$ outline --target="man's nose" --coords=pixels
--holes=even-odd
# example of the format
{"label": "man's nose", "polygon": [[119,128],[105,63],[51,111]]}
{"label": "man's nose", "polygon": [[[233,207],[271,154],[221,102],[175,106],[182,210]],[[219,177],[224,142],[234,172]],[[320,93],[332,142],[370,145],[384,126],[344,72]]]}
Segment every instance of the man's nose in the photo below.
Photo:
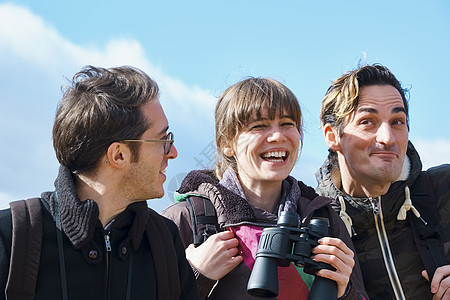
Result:
{"label": "man's nose", "polygon": [[395,140],[395,139],[392,128],[391,128],[390,124],[386,123],[382,123],[378,129],[376,139],[378,143],[388,145],[392,144]]}
{"label": "man's nose", "polygon": [[167,155],[168,158],[171,159],[175,159],[178,155],[177,148],[176,150],[175,144],[172,144],[172,146],[168,154]]}

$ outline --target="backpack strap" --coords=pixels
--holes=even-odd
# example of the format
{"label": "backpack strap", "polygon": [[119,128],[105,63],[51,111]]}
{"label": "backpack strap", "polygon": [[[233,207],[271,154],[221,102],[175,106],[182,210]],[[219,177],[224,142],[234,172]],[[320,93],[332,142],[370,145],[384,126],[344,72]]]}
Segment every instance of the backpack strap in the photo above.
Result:
{"label": "backpack strap", "polygon": [[12,218],[12,239],[11,254],[8,281],[6,287],[6,295],[8,300],[13,299],[34,299],[38,271],[39,267],[41,250],[43,229],[42,214],[42,208],[40,198],[30,198],[32,199],[15,201],[10,203]]}
{"label": "backpack strap", "polygon": [[160,215],[150,208],[148,208],[148,216],[146,228],[146,233],[153,259],[157,283],[157,289],[158,299],[162,300],[171,299],[179,299],[181,294],[180,279],[179,274],[177,254],[172,236],[164,220]]}
{"label": "backpack strap", "polygon": [[415,207],[417,208],[426,224],[422,220],[418,218],[409,211],[409,219],[413,232],[414,239],[425,267],[427,271],[430,282],[433,277],[434,273],[437,268],[446,264],[446,260],[444,252],[444,248],[441,237],[440,215],[437,209],[436,202],[428,182],[428,174],[423,170],[411,187],[412,193],[411,198]]}
{"label": "backpack strap", "polygon": [[219,228],[216,211],[214,206],[211,201],[207,198],[196,196],[190,196],[186,198],[188,210],[189,210],[192,227],[193,234],[194,246],[196,247],[200,245],[210,236],[214,234],[219,232]]}

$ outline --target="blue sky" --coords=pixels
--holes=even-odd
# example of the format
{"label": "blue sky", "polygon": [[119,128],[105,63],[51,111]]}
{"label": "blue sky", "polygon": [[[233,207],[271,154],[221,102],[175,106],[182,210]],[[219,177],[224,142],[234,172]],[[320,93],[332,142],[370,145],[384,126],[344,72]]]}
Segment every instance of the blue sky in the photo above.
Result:
{"label": "blue sky", "polygon": [[213,166],[214,153],[214,106],[217,98],[224,89],[247,76],[271,77],[280,80],[298,96],[304,114],[305,136],[303,151],[292,175],[310,185],[316,186],[314,175],[328,153],[319,126],[319,112],[321,100],[330,83],[344,72],[355,68],[359,61],[385,64],[410,91],[410,139],[420,152],[425,168],[450,161],[450,96],[446,89],[449,85],[450,55],[450,2],[446,1],[311,1],[132,1],[74,1],[0,1],[0,144],[0,208],[5,208],[11,200],[41,195],[41,191],[52,190],[58,166],[52,147],[51,130],[57,104],[62,94],[61,87],[86,64],[106,67],[133,65],[145,71],[157,81],[161,89],[161,101],[175,136],[179,157],[168,164],[165,198],[148,201],[158,212],[173,202],[171,197],[181,178],[190,170]]}

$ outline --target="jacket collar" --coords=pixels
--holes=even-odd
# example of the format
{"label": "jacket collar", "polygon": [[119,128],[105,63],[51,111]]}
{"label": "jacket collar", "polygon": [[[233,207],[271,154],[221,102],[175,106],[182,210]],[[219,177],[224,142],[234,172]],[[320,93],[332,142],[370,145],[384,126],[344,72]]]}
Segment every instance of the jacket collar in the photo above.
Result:
{"label": "jacket collar", "polygon": [[252,208],[248,202],[244,198],[220,184],[217,178],[212,170],[194,170],[187,175],[183,181],[177,192],[181,194],[200,195],[211,200],[216,209],[219,223],[223,225],[236,224],[245,221],[256,222],[256,218]]}
{"label": "jacket collar", "polygon": [[[408,142],[407,155],[408,159],[405,163],[410,165],[409,170],[403,170],[402,173],[396,181],[392,183],[387,193],[381,197],[387,200],[382,202],[384,216],[396,216],[399,209],[403,203],[403,201],[394,201],[388,199],[396,199],[399,197],[403,200],[403,195],[405,187],[412,185],[421,171],[422,165],[419,155],[411,142]],[[316,178],[318,182],[317,190],[320,194],[333,199],[337,199],[340,195],[353,206],[356,207],[363,208],[367,211],[371,211],[371,203],[369,198],[360,198],[350,196],[344,193],[339,189],[341,177],[339,171],[333,168],[327,158],[322,166],[316,173]]]}
{"label": "jacket collar", "polygon": [[[256,223],[260,220],[271,220],[276,223],[277,215],[262,210],[253,206],[246,200],[240,187],[240,183],[236,183],[235,180],[225,177],[222,185],[217,179],[212,170],[192,171],[186,176],[177,192],[183,195],[182,199],[189,195],[201,196],[210,199],[216,208],[219,224],[223,225],[237,224],[245,222],[251,222]],[[303,221],[310,216],[312,212],[330,203],[330,199],[323,197],[319,197],[312,188],[290,176],[283,182],[283,193],[287,193],[283,198],[290,200],[280,203],[279,210],[296,210],[303,219]]]}
{"label": "jacket collar", "polygon": [[[75,180],[70,170],[63,166],[60,166],[58,176],[55,182],[55,191],[57,194],[60,208],[61,224],[62,229],[73,245],[77,248],[81,248],[88,244],[93,238],[96,227],[103,227],[98,218],[99,214],[99,210],[97,205],[94,200],[90,199],[81,202],[76,191]],[[131,204],[120,214],[113,220],[112,228],[122,228],[130,225],[129,235],[134,249],[138,247],[141,241],[145,228],[148,216],[147,207],[146,202],[137,202]],[[44,192],[41,197],[49,204],[51,216],[55,219],[56,211],[55,213],[54,197],[52,197],[53,192]]]}

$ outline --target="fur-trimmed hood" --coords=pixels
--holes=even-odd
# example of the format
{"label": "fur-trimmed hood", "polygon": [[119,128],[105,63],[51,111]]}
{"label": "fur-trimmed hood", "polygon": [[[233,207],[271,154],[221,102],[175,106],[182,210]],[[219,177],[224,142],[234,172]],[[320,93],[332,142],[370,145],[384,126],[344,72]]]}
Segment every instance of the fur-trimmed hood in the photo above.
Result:
{"label": "fur-trimmed hood", "polygon": [[[187,197],[192,195],[205,197],[211,200],[216,209],[219,223],[222,227],[245,223],[250,224],[260,224],[260,222],[276,224],[277,215],[269,212],[266,212],[250,204],[245,198],[222,185],[217,178],[213,170],[196,170],[190,172],[185,178],[175,195],[176,202],[182,201]],[[293,193],[294,188],[288,188],[295,185],[298,190],[295,206],[303,222],[308,221],[314,211],[329,204],[331,200],[329,198],[318,196],[314,189],[297,180],[290,175],[283,183],[283,193]]]}

